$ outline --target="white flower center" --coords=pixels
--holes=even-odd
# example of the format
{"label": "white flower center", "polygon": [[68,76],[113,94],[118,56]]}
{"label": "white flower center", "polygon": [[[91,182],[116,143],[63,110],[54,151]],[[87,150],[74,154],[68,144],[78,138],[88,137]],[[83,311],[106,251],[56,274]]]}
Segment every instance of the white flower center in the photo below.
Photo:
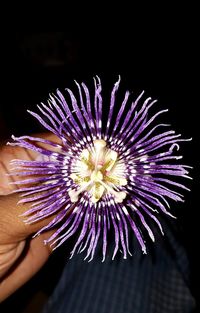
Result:
{"label": "white flower center", "polygon": [[118,155],[116,151],[106,148],[106,142],[103,140],[96,140],[92,143],[94,144],[94,149],[85,149],[81,152],[80,157],[75,163],[72,168],[73,172],[70,177],[79,188],[77,189],[72,189],[69,191],[69,195],[72,202],[78,201],[79,196],[82,192],[87,191],[92,195],[90,200],[94,203],[98,202],[105,193],[108,193],[113,195],[116,202],[122,202],[126,196],[126,192],[120,191],[118,187],[127,185],[127,181],[124,176],[125,172],[125,166],[122,160],[117,160]]}

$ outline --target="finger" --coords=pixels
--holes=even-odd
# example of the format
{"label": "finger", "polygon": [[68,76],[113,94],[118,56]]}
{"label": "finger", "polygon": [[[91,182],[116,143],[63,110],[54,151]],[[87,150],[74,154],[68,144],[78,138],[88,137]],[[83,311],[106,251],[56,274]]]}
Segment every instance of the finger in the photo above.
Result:
{"label": "finger", "polygon": [[7,244],[0,245],[0,280],[8,271],[11,267],[16,261],[22,253],[23,249],[24,250],[26,242],[24,239],[23,241]]}
{"label": "finger", "polygon": [[[9,195],[5,197],[0,197],[0,227],[2,235],[1,236],[1,242],[6,243],[14,239],[16,242],[24,239],[29,235],[37,231],[41,228],[46,225],[52,220],[54,216],[44,219],[36,223],[30,224],[25,224],[22,217],[18,217],[30,208],[30,204],[24,204],[16,205],[19,199],[17,194],[11,194],[12,189],[17,187],[14,185],[9,185],[10,179],[18,179],[14,176],[9,177],[5,174],[11,172],[10,161],[14,158],[18,158],[26,160],[34,159],[39,156],[37,153],[23,149],[19,147],[6,146],[1,149],[0,154],[0,172],[1,178],[0,189],[0,193],[7,194]],[[52,141],[53,142],[58,143],[59,139],[54,135],[48,133],[46,134],[36,135]],[[45,144],[39,144],[42,146]]]}
{"label": "finger", "polygon": [[14,159],[18,159],[19,158],[25,160],[29,160],[33,158],[36,158],[36,155],[34,155],[27,150],[20,148],[21,147],[4,146],[0,151],[0,195],[5,195],[9,194],[14,190],[16,189],[16,185],[10,183],[14,181],[14,177],[7,174],[12,173],[12,166],[10,162]]}
{"label": "finger", "polygon": [[51,249],[48,245],[44,245],[43,241],[49,237],[53,233],[51,232],[47,232],[35,238],[30,241],[25,254],[21,256],[21,257],[9,272],[4,278],[0,284],[0,302],[5,299],[26,282],[39,271],[39,270],[45,263],[49,257],[51,253]]}
{"label": "finger", "polygon": [[9,195],[5,197],[0,197],[0,218],[1,240],[1,244],[6,244],[20,241],[26,238],[48,224],[56,215],[55,214],[47,218],[45,218],[37,222],[31,224],[27,224],[24,222],[24,218],[20,215],[28,209],[30,205],[25,204],[21,204],[17,205],[16,204],[18,200],[18,195],[12,194],[14,195]]}
{"label": "finger", "polygon": [[[12,166],[10,162],[14,159],[33,160],[37,159],[40,155],[34,151],[15,146],[9,146],[3,145],[5,146],[0,147],[0,195],[5,195],[9,194],[14,190],[16,189],[16,185],[15,185],[9,183],[15,180],[15,176],[9,176],[6,174],[11,173],[12,173]],[[54,135],[49,133],[43,133],[41,134],[33,135],[33,137],[40,137],[44,139],[48,139],[48,140],[53,142],[54,143],[60,143],[60,139]],[[38,146],[46,148],[45,147],[47,146],[43,143],[38,143]]]}

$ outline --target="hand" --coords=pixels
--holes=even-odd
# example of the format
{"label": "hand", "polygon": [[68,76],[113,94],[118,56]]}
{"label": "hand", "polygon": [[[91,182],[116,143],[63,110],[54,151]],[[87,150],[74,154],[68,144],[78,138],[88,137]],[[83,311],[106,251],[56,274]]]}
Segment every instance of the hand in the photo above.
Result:
{"label": "hand", "polygon": [[[14,185],[9,185],[9,183],[13,178],[6,175],[6,174],[11,172],[11,167],[9,163],[12,159],[24,159],[28,160],[37,158],[37,154],[19,147],[5,146],[0,147],[0,302],[4,300],[27,281],[42,267],[49,257],[51,253],[51,249],[48,245],[44,245],[43,241],[51,235],[49,231],[33,239],[32,240],[31,235],[49,222],[54,217],[29,225],[25,224],[19,215],[26,211],[28,207],[27,205],[17,205],[19,195],[11,193],[13,189],[18,188]],[[55,139],[50,136],[45,135],[43,136],[55,142]]]}

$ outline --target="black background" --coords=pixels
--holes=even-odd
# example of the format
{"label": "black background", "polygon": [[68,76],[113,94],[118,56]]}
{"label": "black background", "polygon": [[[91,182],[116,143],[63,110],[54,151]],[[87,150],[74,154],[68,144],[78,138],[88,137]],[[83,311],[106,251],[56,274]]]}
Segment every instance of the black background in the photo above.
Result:
{"label": "black background", "polygon": [[[199,212],[199,203],[197,191],[199,184],[199,139],[198,88],[197,84],[198,78],[196,51],[197,47],[197,40],[195,36],[195,24],[187,21],[191,18],[188,12],[184,15],[176,16],[169,15],[153,22],[151,18],[144,24],[145,17],[136,23],[131,23],[126,27],[121,27],[121,21],[111,27],[102,26],[101,31],[93,25],[86,30],[81,28],[77,31],[72,27],[63,32],[12,32],[2,35],[1,79],[2,83],[0,114],[0,120],[1,140],[8,139],[11,134],[19,135],[37,132],[43,129],[27,114],[26,109],[34,109],[36,104],[47,99],[48,93],[58,88],[69,87],[73,88],[73,80],[84,81],[92,87],[92,78],[96,73],[100,76],[106,90],[110,90],[120,73],[122,80],[122,89],[127,88],[138,94],[142,89],[146,90],[146,95],[159,99],[158,107],[162,109],[169,108],[169,113],[164,117],[165,121],[171,122],[172,128],[181,133],[186,138],[193,137],[193,141],[182,144],[181,150],[184,155],[184,162],[194,167],[192,174],[194,181],[187,184],[193,190],[185,195],[185,203],[177,206],[178,221],[181,231],[181,237],[186,247],[190,261],[192,288],[194,294],[198,299],[199,269],[200,259],[198,255],[199,243],[199,224],[198,220]],[[48,276],[48,267],[52,265],[56,256],[53,256],[45,268],[23,288],[5,302],[4,306],[10,308],[11,304],[18,304],[14,312],[18,312],[38,289],[38,281],[43,281],[44,286]],[[58,256],[62,252],[56,252]],[[52,275],[52,286],[54,280]]]}

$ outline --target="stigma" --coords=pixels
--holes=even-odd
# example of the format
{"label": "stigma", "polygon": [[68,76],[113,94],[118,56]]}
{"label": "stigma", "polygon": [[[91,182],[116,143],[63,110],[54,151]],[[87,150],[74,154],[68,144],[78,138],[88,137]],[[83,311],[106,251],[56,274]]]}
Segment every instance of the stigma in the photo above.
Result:
{"label": "stigma", "polygon": [[77,188],[72,189],[68,192],[71,202],[77,202],[79,198],[83,192],[88,192],[92,203],[96,203],[106,194],[112,195],[117,203],[121,203],[126,197],[126,191],[121,191],[121,187],[127,185],[127,181],[124,176],[125,170],[125,166],[123,162],[118,160],[118,156],[117,152],[106,147],[106,141],[99,139],[93,141],[93,148],[87,149],[83,149],[78,158],[75,162],[73,166],[73,171],[70,177],[73,181]]}

